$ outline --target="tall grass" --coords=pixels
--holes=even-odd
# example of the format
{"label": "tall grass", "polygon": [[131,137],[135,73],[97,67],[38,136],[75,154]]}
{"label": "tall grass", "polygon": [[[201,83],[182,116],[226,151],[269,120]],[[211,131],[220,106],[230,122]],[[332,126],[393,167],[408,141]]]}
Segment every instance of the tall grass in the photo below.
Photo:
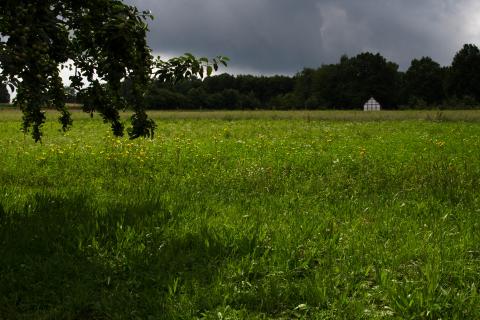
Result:
{"label": "tall grass", "polygon": [[18,131],[19,123],[9,118],[1,123],[0,148],[0,318],[83,319],[166,318],[246,319],[293,318],[373,318],[476,319],[480,317],[479,277],[480,267],[480,188],[480,124],[472,122],[410,120],[392,121],[319,121],[312,118],[276,119],[239,119],[220,116],[216,119],[168,119],[162,112],[156,139],[131,141],[112,137],[100,120],[79,118],[71,132],[62,135],[54,121],[47,122],[43,145],[35,144]]}

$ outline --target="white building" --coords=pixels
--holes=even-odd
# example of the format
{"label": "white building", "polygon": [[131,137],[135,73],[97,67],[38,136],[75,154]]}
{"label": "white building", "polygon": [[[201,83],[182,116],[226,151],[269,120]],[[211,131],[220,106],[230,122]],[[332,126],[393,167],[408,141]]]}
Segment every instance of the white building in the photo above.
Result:
{"label": "white building", "polygon": [[364,111],[379,111],[381,110],[381,106],[379,102],[378,102],[372,97],[365,103],[364,107]]}

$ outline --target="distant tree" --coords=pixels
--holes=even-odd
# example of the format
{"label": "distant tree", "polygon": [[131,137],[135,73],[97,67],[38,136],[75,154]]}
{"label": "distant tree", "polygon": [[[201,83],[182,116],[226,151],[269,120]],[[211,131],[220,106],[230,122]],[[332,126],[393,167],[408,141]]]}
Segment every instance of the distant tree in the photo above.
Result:
{"label": "distant tree", "polygon": [[196,89],[202,87],[202,83],[201,79],[193,78],[194,79],[184,80],[180,81],[170,87],[173,91],[186,95],[187,95],[190,90],[192,89]]}
{"label": "distant tree", "polygon": [[262,92],[257,92],[258,98],[266,104],[274,97],[280,94],[286,94],[293,91],[295,85],[295,81],[290,77],[279,75],[275,75],[270,77],[261,77],[257,79],[263,84]]}
{"label": "distant tree", "polygon": [[[225,73],[207,78],[202,81],[198,79],[189,79],[173,85],[160,82],[154,82],[152,86],[158,88],[162,88],[191,97],[192,105],[193,108],[201,108],[206,107],[214,109],[237,108],[247,108],[249,109],[269,106],[271,101],[274,97],[288,93],[292,91],[294,86],[294,81],[292,77],[278,75],[269,77],[248,75],[241,75],[235,76]],[[218,105],[213,104],[216,101]]]}
{"label": "distant tree", "polygon": [[271,99],[269,106],[273,109],[285,110],[292,109],[304,109],[304,101],[300,98],[299,98],[295,92],[289,92],[291,93],[281,94]]}
{"label": "distant tree", "polygon": [[192,108],[196,109],[200,109],[207,108],[208,96],[207,92],[202,88],[204,87],[199,87],[195,88],[191,88],[187,93],[187,96],[191,102],[192,104]]}
{"label": "distant tree", "polygon": [[312,95],[313,91],[313,79],[316,72],[314,69],[308,68],[304,68],[301,72],[297,73],[295,77],[295,83],[294,90],[296,95],[303,105],[308,98]]}
{"label": "distant tree", "polygon": [[360,108],[369,98],[373,96],[385,107],[396,107],[398,99],[399,78],[398,73],[398,65],[388,61],[379,54],[363,53],[351,58],[342,55],[339,64],[325,65],[316,70],[305,69],[303,74],[297,75],[297,82],[296,91],[297,95],[303,99],[306,107],[311,108],[325,107],[340,109]]}
{"label": "distant tree", "polygon": [[240,108],[245,109],[254,109],[259,108],[261,107],[261,103],[252,91],[248,93],[240,95],[240,99],[238,104]]}
{"label": "distant tree", "polygon": [[207,99],[207,103],[206,105],[208,109],[226,109],[226,107],[225,107],[227,103],[225,100],[225,96],[220,92],[216,92],[218,93],[213,93],[208,95]]}
{"label": "distant tree", "polygon": [[7,86],[4,84],[0,83],[0,103],[10,103],[10,95],[8,91]]}
{"label": "distant tree", "polygon": [[406,79],[405,81],[406,76],[406,72],[404,71],[398,71],[397,74],[397,86],[398,90],[397,95],[397,100],[398,108],[400,108],[404,109],[409,107],[408,104],[408,94],[406,86]]}
{"label": "distant tree", "polygon": [[161,110],[186,109],[190,109],[192,106],[192,101],[186,96],[180,93],[175,92],[168,89],[158,88],[153,88],[147,95],[146,102],[150,109]]}
{"label": "distant tree", "polygon": [[[166,61],[154,60],[146,41],[147,20],[153,16],[148,12],[140,12],[136,7],[125,4],[120,0],[93,0],[89,1],[67,0],[2,0],[0,7],[0,65],[1,71],[0,82],[7,82],[17,88],[17,96],[14,103],[23,110],[23,131],[30,131],[35,141],[41,140],[41,127],[45,120],[43,108],[54,107],[61,112],[60,119],[63,130],[67,130],[72,123],[71,116],[65,106],[65,95],[59,69],[68,61],[72,61],[72,69],[75,73],[71,78],[72,83],[83,103],[85,112],[100,111],[105,122],[110,122],[114,135],[121,136],[124,132],[124,127],[120,120],[119,111],[130,105],[135,111],[131,119],[132,126],[127,130],[130,138],[154,135],[155,124],[145,113],[146,106],[144,97],[154,69],[156,77],[162,81],[168,81],[212,74],[213,70],[218,68],[219,63],[225,64],[227,59],[220,57],[210,62],[206,57],[198,59],[189,54]],[[131,81],[131,94],[128,99],[122,96],[122,81],[127,78]]]}
{"label": "distant tree", "polygon": [[350,101],[352,107],[361,107],[372,95],[376,99],[385,107],[395,107],[397,104],[397,98],[398,76],[397,78],[398,65],[388,61],[379,54],[363,53],[340,64],[341,67],[345,68],[344,72],[346,77],[347,84],[345,93]]}
{"label": "distant tree", "polygon": [[312,110],[316,109],[319,109],[321,104],[320,100],[318,99],[316,95],[311,95],[304,103],[305,110],[306,109]]}
{"label": "distant tree", "polygon": [[64,86],[65,98],[65,102],[68,103],[78,103],[77,93],[75,89],[71,87],[67,86],[65,88]]}
{"label": "distant tree", "polygon": [[405,90],[409,100],[419,100],[424,101],[427,105],[440,104],[444,96],[443,81],[444,83],[444,73],[440,65],[429,57],[424,57],[419,60],[415,59],[412,61],[410,66],[405,75],[404,82]]}
{"label": "distant tree", "polygon": [[232,75],[226,73],[222,73],[224,74],[217,75],[204,80],[204,85],[207,92],[212,93],[217,93],[227,89],[231,89],[235,88],[235,77]]}
{"label": "distant tree", "polygon": [[227,89],[221,92],[221,93],[223,97],[223,104],[219,107],[232,110],[236,109],[241,108],[240,101],[241,103],[241,96],[238,90],[232,89]]}
{"label": "distant tree", "polygon": [[[345,74],[339,64],[332,64],[330,65],[324,65],[317,69],[312,76],[311,85],[311,91],[309,94],[309,101],[308,99],[304,102],[306,107],[310,107],[315,101],[318,106],[332,108],[343,108],[350,105],[350,101],[345,94],[345,90],[347,83],[348,74]],[[348,61],[348,57],[342,57],[342,61]]]}
{"label": "distant tree", "polygon": [[463,48],[455,55],[451,66],[448,70],[447,81],[447,90],[449,95],[459,98],[468,97],[474,98],[477,102],[480,101],[480,51],[478,47],[472,44],[465,44]]}

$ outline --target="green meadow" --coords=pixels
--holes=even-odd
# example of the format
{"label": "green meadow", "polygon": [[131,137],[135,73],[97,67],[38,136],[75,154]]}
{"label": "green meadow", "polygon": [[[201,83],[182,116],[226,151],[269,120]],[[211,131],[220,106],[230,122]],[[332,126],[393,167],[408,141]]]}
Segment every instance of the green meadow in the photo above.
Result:
{"label": "green meadow", "polygon": [[0,319],[441,319],[480,319],[480,111],[356,112],[152,112],[158,126],[154,139],[114,138],[101,119],[75,112],[73,130],[62,134],[52,111],[45,126],[42,145],[20,132],[20,113],[4,109],[0,115]]}

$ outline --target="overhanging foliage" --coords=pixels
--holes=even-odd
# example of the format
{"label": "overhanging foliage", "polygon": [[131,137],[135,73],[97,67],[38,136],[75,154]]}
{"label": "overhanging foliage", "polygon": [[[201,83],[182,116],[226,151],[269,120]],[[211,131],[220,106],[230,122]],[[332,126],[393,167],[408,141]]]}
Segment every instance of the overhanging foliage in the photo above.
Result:
{"label": "overhanging foliage", "polygon": [[[31,131],[34,141],[40,141],[42,136],[41,127],[45,120],[44,108],[52,107],[61,112],[59,120],[64,131],[72,125],[71,115],[65,106],[65,96],[59,70],[67,65],[74,74],[71,78],[71,86],[76,89],[84,104],[84,112],[100,112],[105,122],[110,123],[114,134],[121,137],[124,133],[124,126],[120,120],[119,111],[130,105],[134,110],[128,134],[132,138],[154,136],[155,124],[145,113],[145,91],[154,74],[163,81],[174,81],[180,78],[208,75],[221,63],[226,65],[227,57],[219,57],[211,61],[205,58],[198,59],[189,54],[168,61],[154,60],[146,41],[147,21],[154,18],[148,11],[140,12],[136,7],[127,5],[119,0],[90,0],[86,1],[66,0],[57,1],[53,0],[4,0],[0,6],[0,53],[1,81],[18,90],[14,104],[23,110],[23,132]],[[121,95],[122,81],[128,78],[131,86],[131,93],[128,99]]]}

